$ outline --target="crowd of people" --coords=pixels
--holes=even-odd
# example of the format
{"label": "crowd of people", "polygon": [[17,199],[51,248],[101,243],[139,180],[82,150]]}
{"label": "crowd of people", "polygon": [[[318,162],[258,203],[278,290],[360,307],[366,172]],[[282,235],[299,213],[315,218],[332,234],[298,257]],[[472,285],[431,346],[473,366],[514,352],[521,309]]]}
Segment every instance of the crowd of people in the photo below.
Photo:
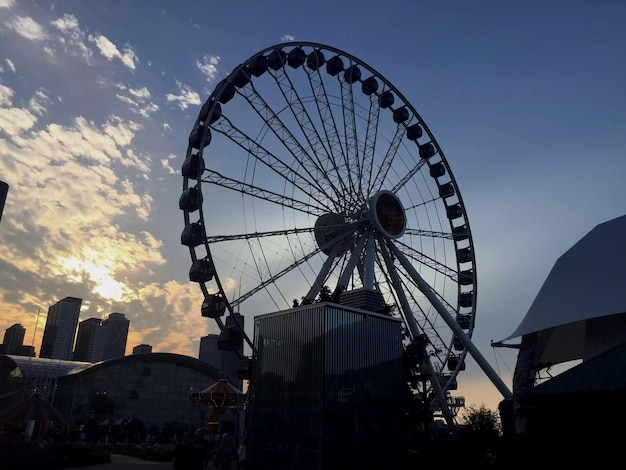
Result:
{"label": "crowd of people", "polygon": [[181,441],[177,444],[174,450],[173,463],[174,470],[205,470],[211,468],[211,463],[216,470],[244,470],[246,462],[246,440],[245,435],[237,445],[234,438],[228,433],[223,434],[219,443],[216,447],[211,445],[206,438],[207,434],[206,430],[200,428],[193,435],[189,434],[185,435]]}

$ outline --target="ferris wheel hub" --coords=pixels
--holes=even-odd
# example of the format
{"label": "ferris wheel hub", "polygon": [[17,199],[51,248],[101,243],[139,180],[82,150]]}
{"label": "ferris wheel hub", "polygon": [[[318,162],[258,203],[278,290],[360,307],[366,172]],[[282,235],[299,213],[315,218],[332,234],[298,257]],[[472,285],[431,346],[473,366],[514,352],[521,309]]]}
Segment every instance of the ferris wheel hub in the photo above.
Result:
{"label": "ferris wheel hub", "polygon": [[370,214],[369,214],[371,225],[388,238],[396,239],[402,236],[406,227],[406,220],[404,208],[398,197],[390,191],[383,190],[376,193],[370,200]]}

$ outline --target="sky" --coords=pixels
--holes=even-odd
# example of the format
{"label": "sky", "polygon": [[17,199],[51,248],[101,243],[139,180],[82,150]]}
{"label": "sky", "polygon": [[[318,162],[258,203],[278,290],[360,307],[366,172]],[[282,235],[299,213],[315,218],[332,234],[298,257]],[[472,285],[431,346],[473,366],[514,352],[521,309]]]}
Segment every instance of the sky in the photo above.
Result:
{"label": "sky", "polygon": [[[520,324],[557,258],[597,225],[625,214],[626,79],[626,4],[617,0],[494,1],[325,1],[138,1],[124,0],[68,2],[0,0],[0,179],[11,185],[0,224],[0,333],[17,322],[26,328],[25,342],[39,350],[48,307],[66,296],[83,298],[80,320],[122,311],[131,321],[127,352],[140,343],[151,344],[154,352],[172,352],[198,357],[199,337],[218,331],[216,325],[199,315],[202,292],[188,280],[189,250],[179,242],[184,220],[178,205],[183,180],[180,170],[199,109],[217,83],[239,64],[262,49],[286,41],[312,41],[341,49],[375,68],[400,90],[430,127],[451,166],[466,207],[476,252],[478,304],[472,341],[509,388],[516,358],[516,350],[491,347],[491,342],[506,338]],[[458,393],[469,404],[496,409],[503,396],[471,358],[458,379]]]}

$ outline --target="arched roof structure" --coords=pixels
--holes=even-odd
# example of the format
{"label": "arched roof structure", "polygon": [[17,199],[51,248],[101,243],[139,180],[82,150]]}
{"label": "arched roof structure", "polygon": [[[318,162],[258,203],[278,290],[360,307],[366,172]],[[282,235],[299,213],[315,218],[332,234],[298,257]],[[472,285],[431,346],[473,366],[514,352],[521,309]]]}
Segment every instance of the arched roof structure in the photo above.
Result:
{"label": "arched roof structure", "polygon": [[536,333],[538,337],[534,359],[536,363],[555,364],[576,359],[588,359],[626,341],[626,215],[598,225],[567,251],[557,260],[526,315],[519,325],[505,340]]}

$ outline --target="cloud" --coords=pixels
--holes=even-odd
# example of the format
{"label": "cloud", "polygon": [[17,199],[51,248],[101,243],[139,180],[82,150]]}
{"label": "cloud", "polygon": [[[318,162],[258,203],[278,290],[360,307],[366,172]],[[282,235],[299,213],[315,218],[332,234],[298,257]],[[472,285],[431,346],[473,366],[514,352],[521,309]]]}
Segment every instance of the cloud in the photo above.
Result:
{"label": "cloud", "polygon": [[9,138],[33,127],[37,119],[33,113],[33,109],[12,108],[12,98],[15,92],[10,88],[0,84],[0,136],[3,132]]}
{"label": "cloud", "polygon": [[[165,159],[161,159],[161,164],[163,169],[167,170],[168,174],[178,174],[178,171],[173,168],[167,158],[163,158]],[[169,155],[168,158],[171,159],[173,155]]]}
{"label": "cloud", "polygon": [[46,39],[47,35],[41,25],[29,17],[25,17],[17,16],[13,21],[6,23],[7,27],[8,27],[27,39],[34,41],[38,41]]}
{"label": "cloud", "polygon": [[79,26],[77,18],[72,15],[67,14],[51,22],[51,24],[67,37],[58,37],[59,41],[66,46],[72,46],[79,50],[81,55],[88,60],[93,54],[92,50],[86,45],[86,35]]}
{"label": "cloud", "polygon": [[149,115],[159,110],[159,106],[155,103],[150,101],[152,97],[150,92],[146,86],[139,89],[135,89],[127,87],[123,84],[119,83],[115,85],[119,90],[123,91],[123,93],[116,93],[116,97],[121,101],[129,105],[131,112],[138,114],[145,118],[149,118]]}
{"label": "cloud", "polygon": [[210,82],[214,79],[217,73],[217,65],[221,57],[215,56],[211,56],[205,55],[201,60],[197,60],[196,63],[197,68],[206,76],[206,81]]}
{"label": "cloud", "polygon": [[16,73],[16,69],[14,64],[10,59],[6,58],[5,61],[9,67],[12,71],[14,73]]}
{"label": "cloud", "polygon": [[295,40],[294,36],[293,36],[289,34],[286,34],[281,37],[281,42],[289,41],[293,41]]}
{"label": "cloud", "polygon": [[44,90],[38,90],[32,97],[27,108],[13,107],[14,90],[0,84],[0,128],[8,132],[8,139],[0,139],[0,174],[9,175],[12,199],[20,204],[6,204],[3,220],[3,242],[2,271],[6,273],[0,293],[4,301],[12,295],[26,300],[26,289],[32,296],[69,295],[84,296],[80,293],[68,292],[68,285],[86,289],[97,307],[123,299],[134,299],[137,295],[137,279],[146,279],[154,267],[164,264],[162,242],[146,231],[136,231],[137,220],[146,221],[151,214],[153,198],[144,188],[144,176],[150,175],[150,156],[135,153],[130,146],[141,125],[112,115],[104,123],[98,124],[78,115],[69,125],[49,123],[39,128],[38,117],[46,114],[46,104],[50,102]]}
{"label": "cloud", "polygon": [[125,66],[134,71],[138,62],[138,59],[134,51],[131,46],[127,45],[124,47],[123,52],[119,51],[115,44],[106,37],[102,35],[89,35],[88,40],[95,43],[101,54],[110,61],[114,59],[119,59]]}
{"label": "cloud", "polygon": [[0,0],[0,8],[10,8],[14,6],[15,0]]}
{"label": "cloud", "polygon": [[169,94],[166,95],[166,100],[169,102],[178,102],[178,106],[183,110],[193,105],[197,105],[201,104],[200,97],[198,93],[192,90],[190,86],[183,84],[177,80],[176,83],[179,89],[180,93],[179,95]]}

